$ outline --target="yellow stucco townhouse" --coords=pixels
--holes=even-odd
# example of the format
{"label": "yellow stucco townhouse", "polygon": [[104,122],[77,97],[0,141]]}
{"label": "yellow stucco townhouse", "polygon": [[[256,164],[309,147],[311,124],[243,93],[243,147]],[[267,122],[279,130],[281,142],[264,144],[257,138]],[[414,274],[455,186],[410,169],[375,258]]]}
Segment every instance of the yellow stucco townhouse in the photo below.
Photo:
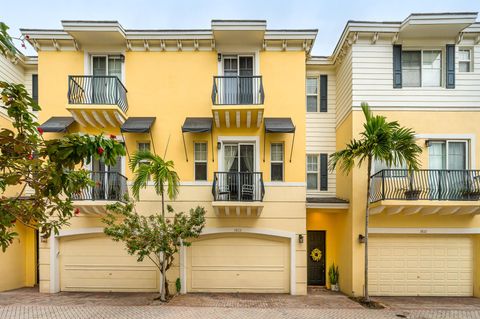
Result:
{"label": "yellow stucco townhouse", "polygon": [[[317,30],[270,30],[262,20],[213,20],[209,30],[127,30],[115,21],[62,21],[62,30],[22,29],[38,52],[38,99],[43,108],[38,117],[47,138],[70,132],[113,134],[126,145],[128,154],[113,167],[94,160],[89,167],[97,184],[74,199],[81,212],[59,235],[38,242],[38,263],[28,254],[25,258],[38,265],[40,292],[79,291],[158,291],[159,275],[155,267],[147,262],[139,263],[118,245],[103,235],[101,219],[107,204],[121,199],[130,186],[132,174],[127,165],[129,156],[138,149],[149,149],[173,161],[181,179],[180,195],[171,203],[178,211],[201,205],[207,209],[207,225],[202,235],[179,254],[167,280],[172,284],[180,277],[182,292],[257,292],[307,294],[307,286],[328,286],[328,268],[334,261],[340,269],[340,290],[349,295],[363,295],[363,244],[367,181],[374,189],[370,199],[369,284],[372,295],[480,296],[480,171],[476,171],[480,126],[480,29],[476,13],[451,13],[443,14],[413,14],[399,22],[348,21],[332,56],[310,56]],[[383,163],[375,163],[369,182],[365,167],[355,168],[349,176],[328,170],[328,156],[360,134],[364,118],[359,105],[367,101],[374,111],[415,130],[422,150],[422,168],[411,177],[404,167],[388,167]],[[160,210],[160,200],[149,186],[141,194],[137,209],[145,215]],[[5,268],[4,256],[0,256],[1,271]]]}

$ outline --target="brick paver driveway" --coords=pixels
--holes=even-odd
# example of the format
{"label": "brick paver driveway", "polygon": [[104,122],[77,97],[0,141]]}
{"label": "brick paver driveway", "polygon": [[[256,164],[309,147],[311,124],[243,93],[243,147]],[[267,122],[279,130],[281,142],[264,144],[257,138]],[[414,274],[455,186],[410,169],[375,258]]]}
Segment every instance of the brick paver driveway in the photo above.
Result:
{"label": "brick paver driveway", "polygon": [[[156,294],[128,293],[79,293],[39,294],[35,289],[21,289],[15,291],[0,293],[0,319],[11,319],[73,319],[100,318],[108,319],[119,318],[132,319],[139,318],[210,319],[223,318],[274,319],[313,318],[366,319],[407,318],[411,319],[450,318],[461,319],[480,318],[480,300],[472,298],[446,298],[442,299],[402,298],[379,298],[380,301],[387,303],[387,308],[383,310],[366,310],[343,295],[322,291],[311,291],[308,296],[299,296],[260,294],[192,294],[176,297],[167,305],[153,300]],[[448,306],[436,307],[441,304]]]}

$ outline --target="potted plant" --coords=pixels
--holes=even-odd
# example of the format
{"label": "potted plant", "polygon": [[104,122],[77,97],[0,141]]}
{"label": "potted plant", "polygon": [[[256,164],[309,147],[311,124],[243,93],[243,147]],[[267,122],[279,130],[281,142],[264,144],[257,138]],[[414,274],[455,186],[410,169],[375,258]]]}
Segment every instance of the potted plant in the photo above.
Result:
{"label": "potted plant", "polygon": [[338,266],[335,266],[334,262],[330,267],[328,272],[330,284],[330,289],[333,291],[339,291],[338,281],[339,277],[339,275]]}

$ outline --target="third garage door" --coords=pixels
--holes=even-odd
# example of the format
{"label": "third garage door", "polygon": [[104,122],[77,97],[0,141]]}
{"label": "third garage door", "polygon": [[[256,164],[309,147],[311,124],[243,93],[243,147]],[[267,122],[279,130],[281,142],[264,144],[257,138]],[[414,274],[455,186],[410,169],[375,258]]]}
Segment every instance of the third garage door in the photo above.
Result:
{"label": "third garage door", "polygon": [[223,234],[206,236],[195,241],[187,252],[187,288],[189,292],[256,292],[289,293],[289,240],[266,236],[257,236],[249,234]]}
{"label": "third garage door", "polygon": [[369,243],[369,288],[371,295],[396,296],[473,296],[473,243],[471,238],[467,236],[447,235],[443,236],[429,235],[371,235]]}

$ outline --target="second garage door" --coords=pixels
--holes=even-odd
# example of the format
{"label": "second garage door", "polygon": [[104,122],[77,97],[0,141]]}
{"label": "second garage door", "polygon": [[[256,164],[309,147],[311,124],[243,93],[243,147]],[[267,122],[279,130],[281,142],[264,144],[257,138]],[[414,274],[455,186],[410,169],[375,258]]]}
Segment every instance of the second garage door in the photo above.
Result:
{"label": "second garage door", "polygon": [[60,240],[60,285],[62,291],[118,291],[122,292],[135,291],[154,292],[158,291],[158,271],[154,265],[150,262],[146,261],[139,263],[134,256],[131,256],[126,252],[122,243],[115,242],[103,235],[90,235],[86,236],[81,236],[65,237]]}
{"label": "second garage door", "polygon": [[471,237],[451,235],[447,236],[423,235],[371,235],[369,247],[369,290],[371,295],[396,296],[473,296],[473,243]]}
{"label": "second garage door", "polygon": [[245,234],[234,234],[230,235],[223,234],[202,237],[194,242],[187,252],[187,291],[192,292],[252,292],[289,293],[289,241],[274,237],[249,235]]}

